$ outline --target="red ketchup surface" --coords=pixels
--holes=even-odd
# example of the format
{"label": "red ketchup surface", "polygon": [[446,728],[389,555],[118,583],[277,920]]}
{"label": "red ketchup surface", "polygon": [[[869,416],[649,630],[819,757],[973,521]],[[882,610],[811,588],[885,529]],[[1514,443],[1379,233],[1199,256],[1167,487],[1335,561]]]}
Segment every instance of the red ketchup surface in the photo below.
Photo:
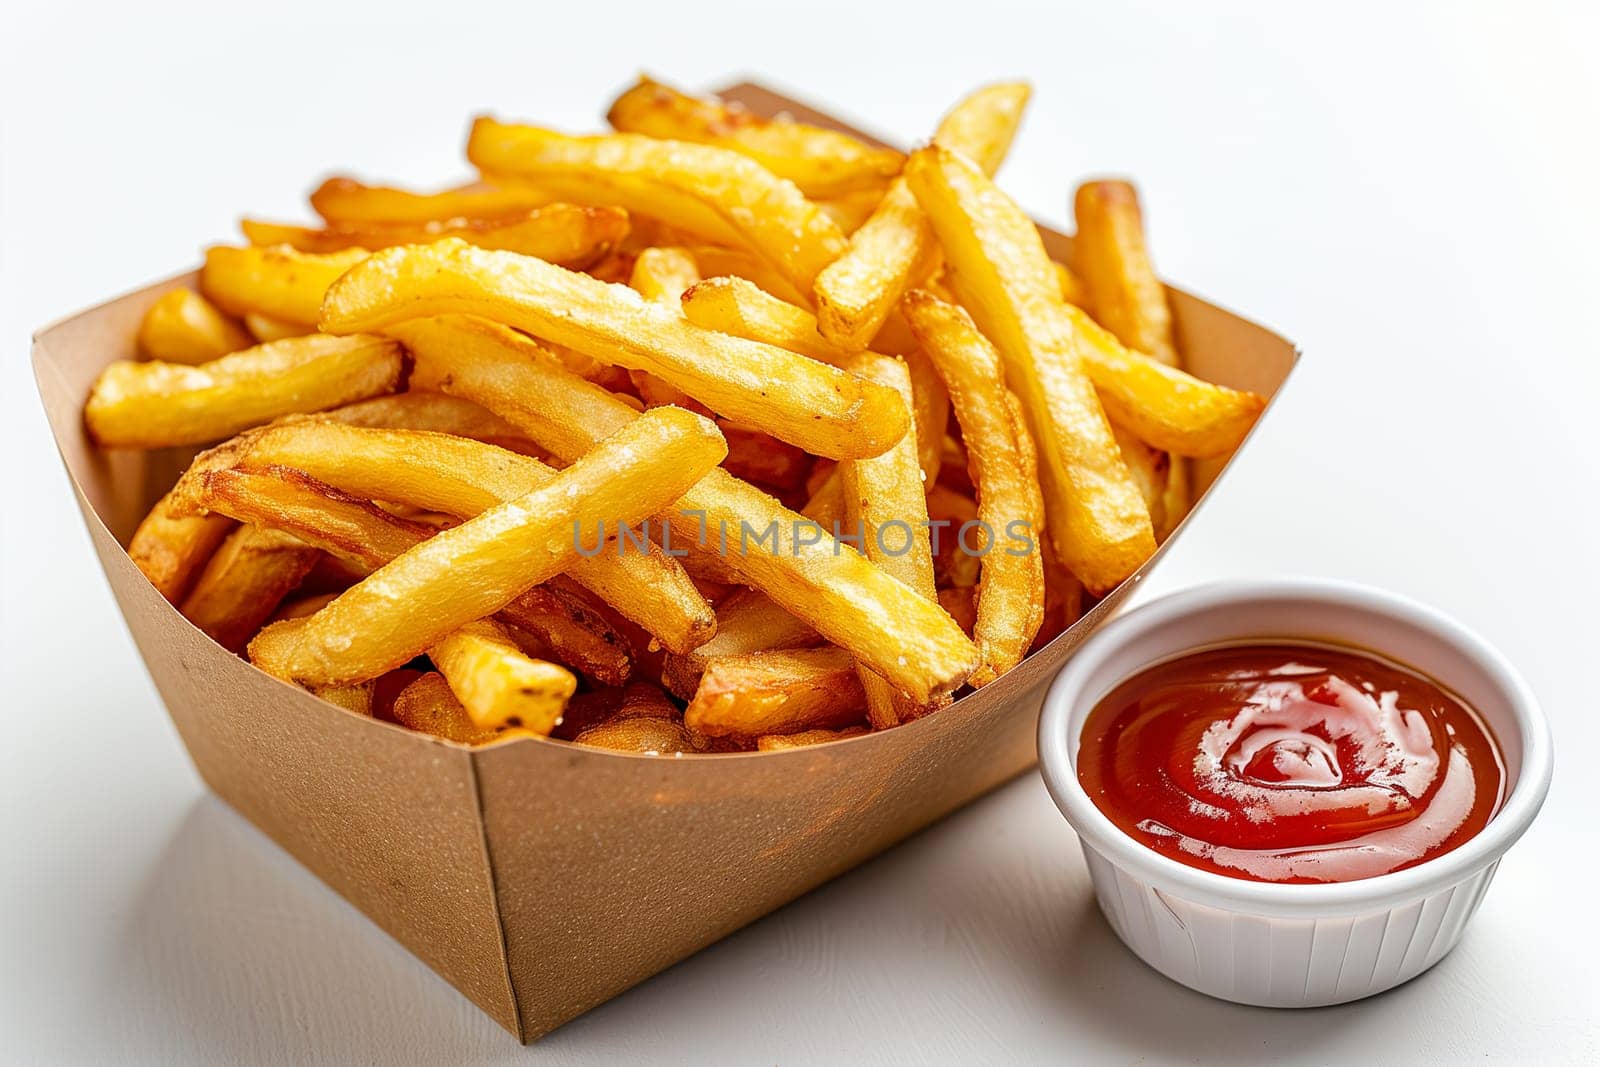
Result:
{"label": "red ketchup surface", "polygon": [[1356,651],[1322,646],[1252,645],[1197,651],[1154,666],[1122,683],[1092,710],[1083,729],[1078,760],[1079,781],[1098,808],[1132,838],[1184,864],[1235,877],[1279,883],[1337,882],[1371,877],[1417,864],[1460,846],[1484,827],[1503,802],[1506,772],[1497,746],[1475,712],[1435,683],[1417,673]]}

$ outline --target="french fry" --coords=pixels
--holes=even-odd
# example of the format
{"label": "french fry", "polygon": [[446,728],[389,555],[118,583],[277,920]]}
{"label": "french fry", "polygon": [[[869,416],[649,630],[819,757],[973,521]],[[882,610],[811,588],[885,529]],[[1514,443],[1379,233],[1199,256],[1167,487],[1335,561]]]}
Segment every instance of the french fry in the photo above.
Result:
{"label": "french fry", "polygon": [[749,428],[727,420],[719,420],[719,425],[729,446],[729,455],[722,465],[736,477],[780,490],[792,491],[802,486],[810,470],[811,460],[803,450],[780,441],[762,431]]}
{"label": "french fry", "polygon": [[[753,487],[718,468],[682,496],[668,517],[673,543],[715,563],[732,580],[757,588],[816,628],[823,637],[847,649],[918,703],[929,703],[959,687],[976,664],[976,650],[945,613],[855,553],[835,544],[821,529]],[[535,343],[511,330],[467,317],[435,319],[404,334],[417,362],[412,379],[417,388],[435,388],[476,401],[516,425],[559,459],[571,459],[639,415],[620,399],[564,370]],[[739,542],[746,529],[751,532],[744,547]]]}
{"label": "french fry", "polygon": [[310,690],[316,696],[343,709],[365,717],[372,717],[375,692],[375,681],[369,681],[350,686],[333,686],[315,687]]}
{"label": "french fry", "polygon": [[629,229],[627,214],[619,209],[550,203],[517,215],[484,219],[462,218],[411,224],[368,224],[319,229],[245,219],[241,225],[246,238],[255,246],[287,246],[303,252],[330,253],[355,247],[374,251],[399,245],[427,243],[446,237],[456,237],[478,247],[526,254],[578,270],[591,266],[622,242]]}
{"label": "french fry", "polygon": [[1165,528],[1165,503],[1170,460],[1168,454],[1152,448],[1116,422],[1112,422],[1112,428],[1119,452],[1142,496],[1149,511],[1154,529],[1159,533]]}
{"label": "french fry", "polygon": [[861,721],[865,697],[849,653],[836,647],[760,652],[709,660],[696,692],[685,712],[685,724],[690,730],[712,737],[736,736],[749,737],[845,727]]}
{"label": "french fry", "polygon": [[[983,661],[970,680],[975,687],[989,683],[1022,661],[1042,622],[1044,583],[1042,560],[1033,541],[1042,531],[1044,517],[1031,441],[1006,386],[1001,359],[964,311],[920,290],[913,290],[902,302],[902,312],[946,384],[963,437],[977,494],[978,518],[996,537],[983,557],[974,633]],[[1026,551],[1016,551],[1008,536],[1019,522],[1030,541]]]}
{"label": "french fry", "polygon": [[819,272],[845,249],[845,240],[836,223],[793,185],[743,155],[726,149],[626,134],[573,137],[529,126],[507,125],[485,117],[475,121],[466,154],[491,181],[519,180],[570,202],[622,207],[722,243],[735,243],[762,258],[801,292],[809,292]]}
{"label": "french fry", "polygon": [[1077,188],[1073,202],[1078,231],[1073,244],[1073,265],[1092,299],[1096,320],[1127,347],[1144,353],[1169,366],[1179,366],[1166,290],[1155,274],[1146,245],[1142,215],[1136,190],[1127,181],[1087,181]]}
{"label": "french fry", "polygon": [[459,219],[495,219],[521,214],[551,202],[552,197],[520,186],[497,187],[476,183],[432,193],[420,193],[394,188],[368,185],[347,177],[334,177],[326,180],[310,196],[311,206],[330,226],[390,225],[412,225]]}
{"label": "french fry", "polygon": [[821,644],[823,640],[810,625],[777,605],[768,597],[754,589],[742,589],[717,605],[717,632],[708,642],[685,654],[668,654],[663,661],[662,680],[669,690],[686,700],[692,698],[708,661],[712,659],[758,652],[808,647]]}
{"label": "french fry", "polygon": [[147,358],[163,362],[191,365],[205,363],[253,344],[249,334],[207,299],[193,290],[180,288],[169,291],[152,304],[141,321],[137,337],[138,349]]}
{"label": "french fry", "polygon": [[261,248],[256,247],[215,246],[207,250],[200,277],[200,287],[203,294],[228,313],[241,316],[253,313],[315,329],[323,300],[328,288],[340,275],[366,257],[366,250],[355,248],[324,254],[302,253],[286,247]]}
{"label": "french fry", "polygon": [[1051,261],[1056,274],[1062,298],[1065,302],[1089,311],[1094,307],[1086,282],[1068,267],[1058,261]]}
{"label": "french fry", "polygon": [[977,589],[973,587],[949,587],[939,589],[937,597],[939,603],[970,637],[975,635],[977,619]]}
{"label": "french fry", "polygon": [[1242,441],[1265,406],[1265,399],[1258,394],[1234,390],[1198,379],[1138,352],[1130,351],[1080,309],[1066,305],[1065,318],[1082,358],[1083,369],[1093,382],[1107,414],[1151,446],[1186,457],[1201,458],[1226,454]]}
{"label": "french fry", "polygon": [[934,558],[936,585],[972,588],[979,584],[983,558],[978,553],[984,551],[987,540],[978,524],[980,516],[976,501],[970,495],[941,484],[936,484],[927,491],[927,506],[930,520],[940,532]]}
{"label": "french fry", "polygon": [[[852,355],[821,335],[814,315],[767,292],[745,278],[717,276],[695,284],[682,293],[682,308],[690,321],[708,329],[783,348],[838,366],[845,366]],[[936,473],[949,411],[949,399],[927,359],[914,348],[905,358],[912,384],[914,424],[918,438],[918,451],[925,481],[931,483]]]}
{"label": "french fry", "polygon": [[[538,461],[493,446],[445,434],[346,426],[332,421],[297,420],[264,429],[198,458],[175,491],[180,495],[210,467],[244,464],[254,468],[281,466],[303,472],[356,498],[400,501],[467,519],[554,481],[557,472]],[[675,559],[656,546],[643,551],[632,550],[573,560],[568,574],[673,651],[688,652],[714,634],[716,616]],[[558,618],[539,624],[537,608],[513,620],[569,654],[594,643],[573,634],[568,644],[558,639],[560,614],[575,614],[570,604],[545,604]],[[609,674],[600,664],[617,660],[596,650],[580,660],[564,660],[589,673],[618,685],[628,671],[625,657]],[[617,644],[609,632],[600,631],[601,643]]]}
{"label": "french fry", "polygon": [[546,737],[560,718],[566,703],[576,690],[576,678],[562,667],[524,655],[504,626],[485,619],[463,625],[428,649],[428,654],[475,725],[481,729],[495,729],[509,725],[522,727]]}
{"label": "french fry", "polygon": [[[1136,190],[1130,183],[1119,181],[1094,181],[1080,184],[1073,200],[1078,231],[1072,252],[1097,321],[1130,349],[1143,352],[1166,365],[1182,369],[1165,288],[1156,276],[1146,245],[1142,215]],[[1156,522],[1158,538],[1163,538],[1179,523],[1190,507],[1188,466],[1180,456],[1168,463],[1160,513]],[[1089,303],[1069,298],[1069,302],[1088,309]]]}
{"label": "french fry", "polygon": [[[851,528],[862,536],[864,556],[919,595],[936,602],[936,594],[926,500],[914,435],[909,435],[882,456],[840,463],[846,520]],[[867,704],[867,717],[875,729],[885,729],[924,710],[898,696],[883,678],[863,665],[857,665]],[[902,361],[869,352],[852,358],[851,369],[895,390],[910,409],[912,402],[910,378]]]}
{"label": "french fry", "polygon": [[887,186],[877,186],[815,201],[819,208],[828,214],[846,237],[851,235],[869,220],[881,202]]}
{"label": "french fry", "polygon": [[757,739],[756,749],[763,752],[784,751],[798,748],[802,748],[863,735],[870,732],[867,727],[856,726],[835,730],[819,729],[790,734],[765,735]]}
{"label": "french fry", "polygon": [[[815,299],[822,333],[845,350],[867,349],[907,289],[927,275],[938,262],[939,248],[922,210],[901,176],[893,181],[874,214],[851,235],[847,250],[822,271],[815,283]],[[972,159],[988,175],[995,173],[1009,148],[1031,91],[1025,83],[1002,83],[982,88],[961,101],[941,122],[934,141]]]}
{"label": "french fry", "polygon": [[[193,499],[195,505],[242,522],[275,529],[355,565],[359,579],[434,535],[437,528],[395,516],[367,501],[347,494],[297,469],[266,464],[245,469],[236,467],[201,471]],[[572,592],[556,587],[556,583],[529,588],[501,610],[499,618],[530,633],[563,662],[607,685],[620,685],[632,672],[632,658],[626,640]],[[279,613],[290,619],[299,615]]]}
{"label": "french fry", "polygon": [[273,614],[284,597],[300,584],[319,556],[318,550],[278,531],[255,526],[241,526],[228,536],[209,561],[182,602],[181,611],[188,620],[229,651],[238,652]]}
{"label": "french fry", "polygon": [[516,427],[480,406],[469,401],[442,393],[414,391],[387,395],[343,406],[317,415],[318,420],[331,420],[350,426],[428,431],[492,442],[517,438],[520,434]]}
{"label": "french fry", "polygon": [[395,698],[391,713],[396,721],[410,729],[461,744],[476,746],[523,737],[539,736],[532,731],[514,727],[486,730],[474,721],[441,674],[434,672],[427,672],[413,680]]}
{"label": "french fry", "polygon": [[316,332],[314,327],[310,325],[278,319],[257,312],[246,312],[243,318],[247,329],[256,342],[262,343],[304,336]]}
{"label": "french fry", "polygon": [[661,377],[720,414],[762,429],[807,451],[836,458],[876,455],[905,434],[910,420],[898,397],[884,387],[785,350],[702,329],[686,321],[676,310],[646,302],[635,293],[531,258],[477,249],[450,239],[432,245],[393,249],[377,253],[342,278],[329,292],[321,325],[332,333],[356,333],[383,329],[411,319],[453,313],[479,314],[607,361]]}
{"label": "french fry", "polygon": [[872,147],[846,134],[789,120],[760,118],[736,105],[690,96],[642,76],[637,84],[618,97],[606,115],[615,130],[664,139],[712,145],[748,156],[776,175],[791,181],[809,196],[826,197],[885,184],[899,172],[905,157],[893,150]]}
{"label": "french fry", "polygon": [[795,306],[809,304],[810,296],[795,287],[763,261],[742,249],[717,245],[698,244],[690,249],[704,278],[730,276],[742,278],[754,283],[761,289]]}
{"label": "french fry", "polygon": [[679,409],[663,408],[644,413],[540,488],[493,508],[416,546],[369,576],[310,619],[274,624],[250,643],[250,658],[274,675],[311,684],[347,684],[371,678],[400,665],[466,623],[498,611],[526,589],[560,572],[579,556],[578,520],[593,521],[601,528],[636,522],[663,509],[721,460],[726,447],[712,423]]}
{"label": "french fry", "polygon": [[574,738],[574,743],[588,746],[652,756],[692,754],[698,751],[694,738],[682,723],[666,719],[638,716],[607,721],[584,730]]}
{"label": "french fry", "polygon": [[[678,308],[680,295],[701,278],[691,252],[679,247],[653,247],[642,250],[635,260],[628,281],[629,285],[648,301]],[[647,406],[670,404],[707,414],[703,406],[671,385],[646,371],[629,371],[630,380]]]}
{"label": "french fry", "polygon": [[136,529],[127,547],[130,559],[163,596],[174,605],[179,605],[203,567],[236,525],[224,516],[185,513],[176,506],[180,493],[175,489],[166,494],[152,508]]}
{"label": "french fry", "polygon": [[262,344],[198,366],[151,362],[116,361],[98,376],[85,407],[86,426],[98,444],[106,448],[152,448],[211,442],[287,414],[319,411],[395,390],[404,364],[399,344],[376,336],[315,336]]}
{"label": "french fry", "polygon": [[946,279],[1003,359],[1007,381],[1020,397],[1041,459],[1048,533],[1062,558],[1093,592],[1105,593],[1134,572],[1156,549],[1150,514],[1117,449],[1108,422],[1083,367],[1067,313],[1073,310],[1061,300],[1058,281],[1032,221],[971,162],[937,144],[914,153],[907,165],[906,179],[937,236],[946,260]]}

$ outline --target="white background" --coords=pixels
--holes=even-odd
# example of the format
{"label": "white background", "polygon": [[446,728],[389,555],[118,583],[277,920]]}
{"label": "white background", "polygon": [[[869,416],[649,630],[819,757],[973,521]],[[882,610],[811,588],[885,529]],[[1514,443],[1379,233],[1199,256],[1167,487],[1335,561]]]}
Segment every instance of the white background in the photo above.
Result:
{"label": "white background", "polygon": [[[584,2],[489,11],[455,0],[409,16],[396,4],[277,3],[246,8],[40,5],[0,29],[0,336],[3,347],[3,810],[0,850],[0,1057],[51,1062],[280,1060],[599,1063],[631,1058],[750,1062],[988,1060],[1405,1062],[1600,1058],[1595,970],[1597,583],[1600,211],[1600,21],[1575,7],[1341,4],[1293,15],[1278,6],[919,4],[898,13],[865,1],[784,5]],[[244,212],[298,218],[304,193],[327,168],[422,185],[457,178],[466,119],[484,108],[583,130],[640,67],[696,88],[752,72],[906,143],[923,136],[962,89],[1004,75],[1031,78],[1037,94],[1003,181],[1038,216],[1062,222],[1071,181],[1094,171],[1138,176],[1163,273],[1286,332],[1307,354],[1290,389],[1225,486],[1150,584],[1153,592],[1220,576],[1299,572],[1363,579],[1429,600],[1481,630],[1521,665],[1555,721],[1558,772],[1545,814],[1509,857],[1462,946],[1430,974],[1378,1000],[1299,1014],[1233,1008],[1171,985],[1126,954],[1094,910],[1076,844],[1034,774],[525,1050],[201,787],[158,703],[95,563],[47,435],[26,364],[27,333],[44,322],[190,264]]]}

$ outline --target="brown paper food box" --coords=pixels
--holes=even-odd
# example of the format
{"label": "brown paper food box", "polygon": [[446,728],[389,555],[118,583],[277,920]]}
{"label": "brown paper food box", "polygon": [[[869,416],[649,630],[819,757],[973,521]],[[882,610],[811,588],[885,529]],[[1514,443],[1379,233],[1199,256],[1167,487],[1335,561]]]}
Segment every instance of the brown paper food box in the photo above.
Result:
{"label": "brown paper food box", "polygon": [[[866,860],[1034,765],[1038,709],[1047,684],[1089,632],[1110,617],[1162,553],[1063,635],[1005,677],[933,715],[893,730],[814,748],[775,753],[656,758],[528,739],[476,751],[346,712],[266,675],[209,641],[156,592],[130,561],[123,547],[138,521],[189,460],[189,451],[101,454],[85,438],[80,411],[93,379],[110,360],[132,357],[136,326],[155,297],[195,278],[187,273],[50,326],[36,337],[33,358],[41,396],[95,547],[128,625],[199,773],[213,790],[518,1038],[530,1041]],[[1189,370],[1214,382],[1275,395],[1296,360],[1294,346],[1267,330],[1175,289],[1170,296]],[[785,110],[803,120],[845,128],[794,102],[747,83],[723,94],[765,115]],[[1196,486],[1208,489],[1226,461],[1200,464]],[[1053,255],[1064,258],[1068,240],[1046,231]]]}

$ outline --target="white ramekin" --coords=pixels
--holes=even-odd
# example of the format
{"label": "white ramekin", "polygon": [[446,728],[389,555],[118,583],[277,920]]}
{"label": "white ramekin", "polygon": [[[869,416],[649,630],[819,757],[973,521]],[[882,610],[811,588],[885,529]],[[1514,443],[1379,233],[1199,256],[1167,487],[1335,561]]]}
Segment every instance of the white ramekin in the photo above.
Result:
{"label": "white ramekin", "polygon": [[[1081,840],[1100,908],[1126,945],[1160,973],[1201,992],[1234,1002],[1273,1007],[1309,1007],[1355,1000],[1395,987],[1429,968],[1453,948],[1490,883],[1501,856],[1527,829],[1544,800],[1553,769],[1549,728],[1525,682],[1503,656],[1477,635],[1437,612],[1398,595],[1347,583],[1312,579],[1270,579],[1216,583],[1162,598],[1111,622],[1080,647],[1051,686],[1040,721],[1039,754],[1045,784]],[[1075,766],[1082,724],[1094,705],[1117,684],[1146,667],[1185,651],[1223,643],[1271,639],[1319,641],[1368,649],[1426,673],[1480,712],[1502,748],[1509,779],[1506,802],[1484,830],[1459,848],[1420,865],[1374,878],[1333,884],[1285,885],[1237,879],[1181,864],[1128,837],[1095,806],[1080,785]]]}

